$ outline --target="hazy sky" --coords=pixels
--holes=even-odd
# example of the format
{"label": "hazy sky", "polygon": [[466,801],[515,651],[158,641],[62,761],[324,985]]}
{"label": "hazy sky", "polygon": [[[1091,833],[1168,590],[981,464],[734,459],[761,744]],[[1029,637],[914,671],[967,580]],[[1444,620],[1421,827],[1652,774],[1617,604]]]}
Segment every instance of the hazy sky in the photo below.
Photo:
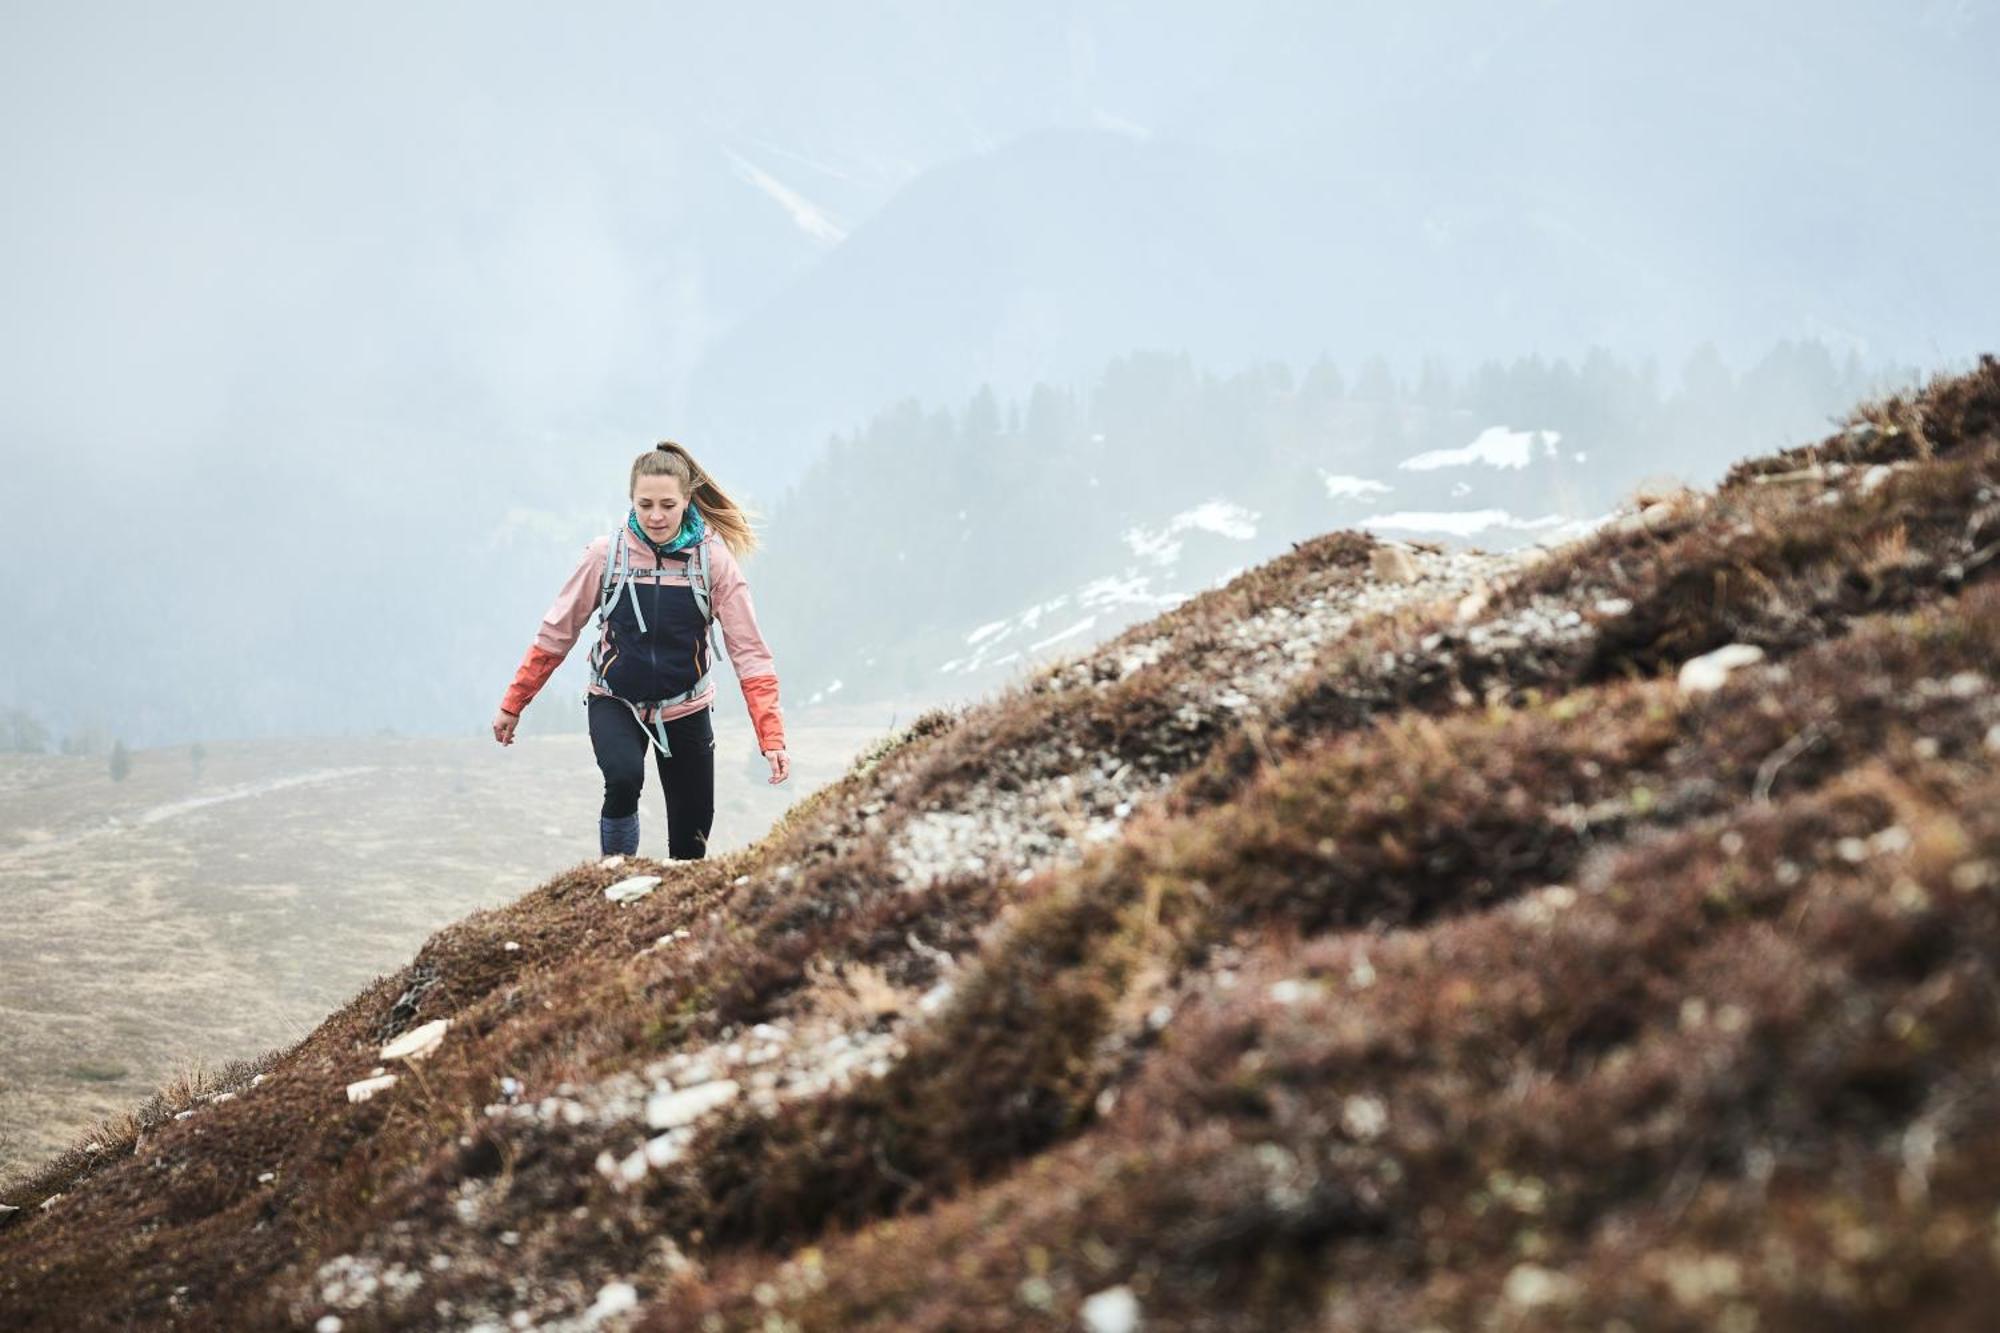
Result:
{"label": "hazy sky", "polygon": [[[198,605],[217,626],[233,617],[218,545],[304,537],[314,557],[367,558],[446,530],[470,548],[507,513],[590,510],[637,447],[679,431],[696,403],[711,463],[770,499],[824,436],[903,392],[949,400],[1000,363],[1079,376],[1153,332],[1219,363],[1255,355],[1580,354],[1598,340],[1678,366],[1699,338],[1745,360],[1776,337],[1813,336],[1868,355],[1941,365],[1989,345],[2000,284],[2000,189],[1991,170],[2000,28],[1992,2],[1581,3],[935,3],[702,5],[55,3],[4,2],[0,18],[0,617],[21,635],[0,656],[0,703],[39,706],[105,649],[71,624],[96,575],[53,550],[89,523],[143,553],[131,623]],[[1130,146],[1132,244],[1113,225],[1127,174],[1068,191],[1079,155],[1036,131],[1092,132]],[[877,298],[956,284],[959,258],[989,285],[925,326],[924,307]],[[1204,191],[1205,162],[1236,211],[1175,231]],[[851,402],[785,368],[811,362],[852,390]],[[980,198],[987,237],[937,201]],[[1191,282],[1176,325],[1174,273],[1184,258]]]}

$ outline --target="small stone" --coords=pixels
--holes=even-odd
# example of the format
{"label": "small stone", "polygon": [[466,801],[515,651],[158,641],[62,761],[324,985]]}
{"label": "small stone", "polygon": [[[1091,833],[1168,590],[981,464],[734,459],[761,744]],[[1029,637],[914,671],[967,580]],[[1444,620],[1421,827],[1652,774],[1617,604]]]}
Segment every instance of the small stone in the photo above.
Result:
{"label": "small stone", "polygon": [[1683,663],[1678,674],[1678,686],[1684,694],[1708,693],[1720,688],[1735,670],[1763,661],[1765,657],[1764,649],[1753,645],[1737,643],[1728,645]]}
{"label": "small stone", "polygon": [[615,868],[622,864],[625,858],[622,854],[612,854],[604,857],[599,863],[602,868]]}
{"label": "small stone", "polygon": [[1052,1285],[1046,1278],[1036,1275],[1031,1275],[1020,1282],[1016,1289],[1017,1299],[1023,1304],[1035,1309],[1046,1310],[1052,1306],[1054,1299],[1054,1290]]}
{"label": "small stone", "polygon": [[424,1058],[437,1049],[450,1025],[450,1018],[441,1018],[424,1024],[401,1035],[382,1048],[378,1057],[385,1061],[400,1059],[413,1060]]}
{"label": "small stone", "polygon": [[1141,1324],[1141,1310],[1138,1300],[1129,1286],[1119,1285],[1099,1291],[1085,1300],[1079,1312],[1079,1318],[1087,1333],[1136,1333]]}
{"label": "small stone", "polygon": [[607,887],[604,891],[604,896],[612,902],[624,902],[639,899],[651,893],[661,882],[661,875],[638,875],[619,881]]}
{"label": "small stone", "polygon": [[1511,1270],[1504,1284],[1503,1295],[1507,1303],[1530,1309],[1567,1303],[1574,1297],[1575,1281],[1566,1275],[1529,1263],[1522,1263]]}
{"label": "small stone", "polygon": [[1402,584],[1413,583],[1421,577],[1421,571],[1414,559],[1406,549],[1392,545],[1379,545],[1371,552],[1371,572],[1378,581]]}
{"label": "small stone", "polygon": [[1976,697],[1986,689],[1986,680],[1979,672],[1963,671],[1954,674],[1946,682],[1946,691],[1952,698],[1965,699]]}
{"label": "small stone", "polygon": [[600,1290],[595,1301],[584,1314],[585,1323],[594,1326],[615,1316],[629,1312],[637,1307],[639,1300],[637,1289],[626,1282],[612,1282],[604,1285]]}
{"label": "small stone", "polygon": [[2000,754],[2000,724],[1994,724],[1986,733],[1984,739],[1984,746],[1989,753]]}
{"label": "small stone", "polygon": [[1621,617],[1629,614],[1633,609],[1633,604],[1629,599],[1621,597],[1614,597],[1599,600],[1594,607],[1597,614],[1609,618]]}
{"label": "small stone", "polygon": [[1988,860],[1968,860],[1953,867],[1949,878],[1953,887],[1960,892],[1971,892],[1990,887],[2000,882],[2000,868]]}
{"label": "small stone", "polygon": [[315,1333],[341,1333],[345,1323],[338,1315],[328,1314],[321,1317],[315,1324]]}
{"label": "small stone", "polygon": [[350,1083],[346,1088],[346,1098],[351,1103],[360,1103],[370,1100],[374,1095],[395,1085],[398,1076],[394,1074],[386,1074]]}
{"label": "small stone", "polygon": [[1367,1095],[1352,1095],[1344,1101],[1342,1115],[1342,1128],[1355,1139],[1370,1141],[1380,1136],[1387,1126],[1388,1118],[1386,1109],[1378,1098]]}
{"label": "small stone", "polygon": [[508,940],[503,943],[503,950],[507,952],[518,952],[522,947],[518,941]]}
{"label": "small stone", "polygon": [[262,1184],[268,1184],[275,1180],[276,1176],[274,1172],[265,1171],[257,1176],[257,1183]]}

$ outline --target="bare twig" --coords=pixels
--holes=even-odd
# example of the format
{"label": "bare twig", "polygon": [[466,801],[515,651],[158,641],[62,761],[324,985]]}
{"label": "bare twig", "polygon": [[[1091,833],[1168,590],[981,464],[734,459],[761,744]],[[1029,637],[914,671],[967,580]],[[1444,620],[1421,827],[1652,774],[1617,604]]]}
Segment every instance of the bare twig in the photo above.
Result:
{"label": "bare twig", "polygon": [[1771,789],[1780,770],[1787,764],[1821,741],[1822,735],[1816,723],[1798,732],[1760,763],[1753,791],[1753,801],[1758,804],[1769,804]]}

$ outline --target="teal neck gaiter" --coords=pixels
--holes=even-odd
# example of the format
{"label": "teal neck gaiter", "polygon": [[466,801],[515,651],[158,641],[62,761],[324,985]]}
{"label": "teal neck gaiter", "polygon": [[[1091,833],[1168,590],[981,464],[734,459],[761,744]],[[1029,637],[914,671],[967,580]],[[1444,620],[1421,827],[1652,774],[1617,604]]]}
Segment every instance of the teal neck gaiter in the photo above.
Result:
{"label": "teal neck gaiter", "polygon": [[655,543],[644,531],[637,519],[636,510],[628,511],[628,528],[659,556],[676,552],[699,541],[705,533],[705,524],[695,503],[691,500],[687,506],[682,523],[674,537],[664,544]]}

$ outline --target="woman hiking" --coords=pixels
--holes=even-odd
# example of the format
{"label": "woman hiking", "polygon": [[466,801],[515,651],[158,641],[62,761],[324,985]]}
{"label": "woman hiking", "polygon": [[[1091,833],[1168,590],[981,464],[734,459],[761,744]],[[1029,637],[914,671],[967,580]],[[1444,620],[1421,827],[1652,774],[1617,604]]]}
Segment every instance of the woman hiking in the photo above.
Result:
{"label": "woman hiking", "polygon": [[774,785],[789,776],[775,667],[756,623],[750,592],[736,559],[758,545],[748,517],[678,443],[664,442],[635,459],[629,481],[630,512],[619,532],[593,541],[555,599],[500,705],[492,730],[500,744],[511,745],[521,713],[571,649],[593,612],[602,612],[591,656],[591,682],[585,695],[590,739],[605,784],[599,831],[602,854],[638,852],[638,810],[648,749],[654,750],[664,792],[671,859],[704,858],[714,812],[714,743],[709,622],[718,620]]}

